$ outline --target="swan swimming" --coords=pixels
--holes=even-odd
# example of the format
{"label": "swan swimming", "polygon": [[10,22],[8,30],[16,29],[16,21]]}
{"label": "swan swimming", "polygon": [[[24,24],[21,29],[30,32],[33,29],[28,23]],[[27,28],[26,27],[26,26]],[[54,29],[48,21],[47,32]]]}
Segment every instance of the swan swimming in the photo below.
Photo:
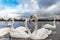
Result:
{"label": "swan swimming", "polygon": [[22,30],[17,28],[15,30],[13,26],[14,19],[12,17],[11,21],[12,19],[11,24],[12,22],[10,29],[10,36],[16,38],[29,38],[31,33],[30,32],[30,31],[27,25],[28,20],[26,18],[25,22],[25,26],[28,32],[27,34],[26,32]]}
{"label": "swan swimming", "polygon": [[9,27],[5,27],[7,28],[0,28],[0,37],[3,37],[9,33]]}
{"label": "swan swimming", "polygon": [[[32,16],[35,20],[34,26],[35,24],[35,28],[33,32],[34,33],[32,33],[30,38],[36,40],[40,40],[45,39],[51,34],[52,30],[48,29],[51,28],[53,27],[48,25],[48,28],[46,27],[47,25],[44,25],[43,28],[39,29],[38,28],[38,19],[37,21],[38,18],[36,14],[32,15]],[[56,27],[55,24],[55,20],[54,23],[54,29]]]}
{"label": "swan swimming", "polygon": [[55,21],[56,19],[54,17],[53,25],[49,24],[45,24],[43,27],[55,29],[56,27]]}
{"label": "swan swimming", "polygon": [[[14,22],[14,20],[15,19],[10,18],[8,24],[8,26],[13,26]],[[24,31],[27,31],[25,27],[21,26],[20,26],[15,29],[19,30],[20,30],[20,29]],[[12,19],[13,21],[11,23],[10,20]]]}
{"label": "swan swimming", "polygon": [[0,28],[0,37],[4,37],[3,36],[8,34],[9,32],[9,28]]}

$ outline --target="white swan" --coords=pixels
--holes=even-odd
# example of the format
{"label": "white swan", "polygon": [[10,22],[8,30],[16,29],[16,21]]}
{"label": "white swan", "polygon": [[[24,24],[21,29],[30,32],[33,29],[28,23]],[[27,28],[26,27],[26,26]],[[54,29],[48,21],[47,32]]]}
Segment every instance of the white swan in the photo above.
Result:
{"label": "white swan", "polygon": [[0,28],[0,37],[3,37],[9,33],[9,28],[7,27],[5,28]]}
{"label": "white swan", "polygon": [[54,17],[53,25],[49,24],[45,24],[43,27],[55,29],[56,27],[55,21],[56,19]]}
{"label": "white swan", "polygon": [[49,36],[51,34],[52,30],[56,29],[55,19],[56,20],[54,17],[53,24],[54,25],[48,24],[44,24],[46,25],[42,26],[48,29],[50,29]]}
{"label": "white swan", "polygon": [[[12,18],[10,18],[9,23],[8,21],[8,26],[13,26],[14,22],[14,19]],[[24,31],[27,31],[25,27],[21,26],[20,26],[15,29],[19,30],[20,30],[20,29]],[[12,23],[10,20],[12,19]]]}
{"label": "white swan", "polygon": [[9,28],[0,28],[0,37],[4,37],[3,36],[8,34],[9,32]]}
{"label": "white swan", "polygon": [[[52,30],[47,29],[50,28],[52,27],[50,26],[47,28],[48,27],[44,27],[40,29],[38,29],[38,20],[36,19],[38,19],[37,15],[34,14],[33,16],[35,20],[35,25],[34,23],[35,27],[34,32],[32,33],[30,38],[33,39],[38,39],[39,40],[47,38],[50,34],[51,34]],[[55,21],[53,22],[55,23]],[[56,24],[54,24],[54,25],[55,25]]]}
{"label": "white swan", "polygon": [[17,28],[15,29],[14,30],[13,23],[14,19],[12,19],[12,26],[10,28],[10,36],[16,38],[29,38],[31,33],[30,32],[30,31],[27,26],[27,22],[28,20],[26,18],[25,22],[25,26],[28,32],[27,34],[26,32],[22,30]]}

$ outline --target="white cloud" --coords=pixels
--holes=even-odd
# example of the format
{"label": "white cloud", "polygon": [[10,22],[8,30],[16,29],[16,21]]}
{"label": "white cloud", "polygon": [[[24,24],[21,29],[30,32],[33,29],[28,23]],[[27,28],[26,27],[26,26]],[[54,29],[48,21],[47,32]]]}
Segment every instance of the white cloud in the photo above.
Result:
{"label": "white cloud", "polygon": [[39,7],[36,0],[29,0],[32,2],[29,3],[21,4],[17,6],[17,10],[18,8],[22,13],[27,12],[37,12],[39,9]]}
{"label": "white cloud", "polygon": [[54,13],[60,13],[60,2],[57,3],[47,8],[47,12]]}
{"label": "white cloud", "polygon": [[41,11],[44,15],[44,13],[49,14],[55,14],[60,13],[60,2],[56,2],[58,3],[52,5],[52,6],[47,7],[49,8],[40,8],[40,13]]}
{"label": "white cloud", "polygon": [[[23,4],[17,5],[16,8],[4,7],[6,8],[2,10],[1,8],[0,15],[1,17],[5,16],[10,15],[9,17],[13,17],[13,14],[14,16],[19,15],[21,16],[26,12],[33,13],[37,13],[37,11],[39,11],[43,13],[60,13],[60,2],[58,2],[55,4],[47,8],[39,8],[39,5],[37,4],[37,0],[31,0],[30,4],[27,3]],[[40,12],[39,14],[41,14]],[[19,13],[20,14],[18,14],[18,13]],[[15,15],[15,14],[16,14],[16,15]]]}
{"label": "white cloud", "polygon": [[0,13],[1,14],[9,14],[12,13],[10,14],[15,13],[19,11],[15,9],[4,9],[6,10],[2,10]]}
{"label": "white cloud", "polygon": [[12,18],[19,17],[21,15],[17,14],[8,14],[9,19],[11,16]]}
{"label": "white cloud", "polygon": [[29,0],[32,2],[23,4],[17,5],[17,7],[16,8],[6,7],[8,6],[3,7],[6,8],[0,12],[0,14],[4,14],[17,13],[23,13],[27,12],[31,13],[29,12],[33,13],[39,10],[39,7],[36,0]]}
{"label": "white cloud", "polygon": [[18,12],[19,11],[15,9],[11,9],[10,8],[2,10],[0,12],[0,17],[4,18],[5,17],[14,17],[19,15]]}

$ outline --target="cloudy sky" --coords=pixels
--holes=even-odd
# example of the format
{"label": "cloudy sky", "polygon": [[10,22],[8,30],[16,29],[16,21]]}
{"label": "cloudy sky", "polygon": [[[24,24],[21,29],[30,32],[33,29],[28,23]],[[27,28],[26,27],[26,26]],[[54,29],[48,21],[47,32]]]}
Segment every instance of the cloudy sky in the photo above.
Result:
{"label": "cloudy sky", "polygon": [[0,0],[0,16],[2,17],[3,16],[7,16],[12,17],[17,15],[20,16],[28,16],[34,13],[41,15],[42,13],[42,15],[49,14],[47,15],[52,14],[60,14],[60,0]]}

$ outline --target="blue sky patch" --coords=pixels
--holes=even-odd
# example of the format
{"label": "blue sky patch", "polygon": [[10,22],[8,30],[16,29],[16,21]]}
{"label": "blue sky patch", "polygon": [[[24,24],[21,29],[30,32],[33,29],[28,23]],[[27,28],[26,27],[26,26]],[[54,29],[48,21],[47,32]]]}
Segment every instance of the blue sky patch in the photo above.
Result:
{"label": "blue sky patch", "polygon": [[11,7],[18,5],[19,3],[15,0],[1,0],[1,4],[5,6],[13,6]]}

